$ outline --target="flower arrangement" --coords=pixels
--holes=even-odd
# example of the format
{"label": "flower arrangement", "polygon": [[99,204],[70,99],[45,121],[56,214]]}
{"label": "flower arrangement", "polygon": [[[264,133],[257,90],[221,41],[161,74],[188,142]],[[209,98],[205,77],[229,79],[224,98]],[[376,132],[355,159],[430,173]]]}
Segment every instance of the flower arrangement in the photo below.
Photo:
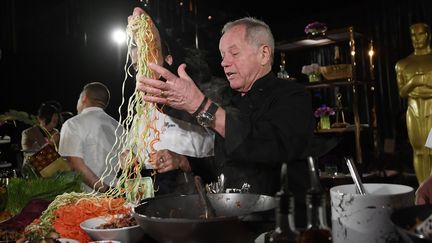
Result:
{"label": "flower arrangement", "polygon": [[323,105],[320,107],[316,110],[315,109],[314,116],[318,118],[325,116],[328,116],[335,115],[335,110],[332,108],[325,105]]}
{"label": "flower arrangement", "polygon": [[300,71],[304,74],[309,75],[316,74],[320,74],[320,65],[316,63],[314,63],[310,65],[306,65],[302,67],[302,71]]}
{"label": "flower arrangement", "polygon": [[327,26],[326,24],[321,22],[316,21],[312,23],[311,23],[306,26],[304,30],[306,34],[314,35],[318,35],[323,34],[327,31]]}

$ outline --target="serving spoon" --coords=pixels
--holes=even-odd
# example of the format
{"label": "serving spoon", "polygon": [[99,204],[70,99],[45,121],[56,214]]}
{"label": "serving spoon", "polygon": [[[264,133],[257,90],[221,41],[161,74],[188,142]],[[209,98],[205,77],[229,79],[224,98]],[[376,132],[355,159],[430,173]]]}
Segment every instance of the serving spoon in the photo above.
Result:
{"label": "serving spoon", "polygon": [[352,159],[348,157],[345,157],[345,160],[351,175],[356,186],[356,188],[359,193],[359,194],[364,195],[366,194],[366,191],[361,180],[361,178]]}

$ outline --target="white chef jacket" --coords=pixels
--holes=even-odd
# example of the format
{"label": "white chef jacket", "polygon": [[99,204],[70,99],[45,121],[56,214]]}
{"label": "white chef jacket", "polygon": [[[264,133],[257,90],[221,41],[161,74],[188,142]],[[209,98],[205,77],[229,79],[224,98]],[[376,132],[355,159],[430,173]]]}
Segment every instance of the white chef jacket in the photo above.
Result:
{"label": "white chef jacket", "polygon": [[[187,156],[199,158],[214,156],[214,140],[215,136],[214,132],[201,126],[189,123],[169,116],[155,109],[150,116],[155,118],[154,125],[160,133],[159,141],[155,142],[154,149],[157,150],[168,149],[168,150]],[[144,161],[144,164],[147,169],[151,169],[151,167],[148,163],[148,156],[151,151],[149,143],[155,136],[154,132],[151,128],[145,135],[145,119],[136,117],[132,127],[130,133],[134,133],[134,129],[137,129],[139,135],[139,139],[135,141],[129,140],[135,154],[139,155],[140,161]],[[142,151],[141,153],[137,153],[137,150]],[[145,141],[146,145],[141,141]],[[144,147],[144,152],[142,150]]]}

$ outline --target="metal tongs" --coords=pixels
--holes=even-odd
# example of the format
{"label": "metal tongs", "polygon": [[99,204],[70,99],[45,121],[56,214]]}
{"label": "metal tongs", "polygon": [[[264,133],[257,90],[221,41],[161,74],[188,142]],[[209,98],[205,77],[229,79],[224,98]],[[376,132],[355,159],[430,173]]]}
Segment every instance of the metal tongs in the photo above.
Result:
{"label": "metal tongs", "polygon": [[366,194],[366,191],[361,180],[361,178],[352,159],[353,158],[345,157],[346,163],[350,172],[352,178],[356,186],[356,188],[359,194],[364,195]]}
{"label": "metal tongs", "polygon": [[220,174],[218,177],[218,181],[216,182],[211,182],[210,184],[206,184],[206,190],[210,193],[224,193],[225,191],[225,178],[224,174]]}

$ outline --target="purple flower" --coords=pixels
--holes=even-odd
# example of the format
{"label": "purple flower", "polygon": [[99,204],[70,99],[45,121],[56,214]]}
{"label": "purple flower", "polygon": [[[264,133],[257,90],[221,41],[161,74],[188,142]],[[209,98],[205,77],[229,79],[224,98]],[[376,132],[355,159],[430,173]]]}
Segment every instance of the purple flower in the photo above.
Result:
{"label": "purple flower", "polygon": [[313,34],[311,35],[323,33],[326,31],[327,31],[327,27],[325,23],[319,22],[316,21],[316,22],[311,23],[306,26],[304,30],[306,34]]}
{"label": "purple flower", "polygon": [[333,108],[329,107],[325,106],[327,105],[323,105],[320,107],[316,110],[315,109],[314,116],[318,118],[322,116],[326,116],[335,115],[335,110]]}

